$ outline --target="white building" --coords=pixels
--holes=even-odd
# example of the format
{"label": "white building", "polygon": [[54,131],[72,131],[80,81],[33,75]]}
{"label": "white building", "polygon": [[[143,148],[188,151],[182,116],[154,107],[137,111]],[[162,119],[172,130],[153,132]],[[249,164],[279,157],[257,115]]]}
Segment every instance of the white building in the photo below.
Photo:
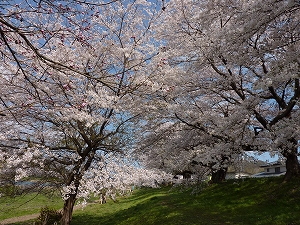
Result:
{"label": "white building", "polygon": [[286,165],[279,161],[274,161],[276,162],[269,163],[261,166],[259,167],[264,168],[264,172],[252,175],[252,177],[264,177],[279,176],[284,175],[286,172]]}

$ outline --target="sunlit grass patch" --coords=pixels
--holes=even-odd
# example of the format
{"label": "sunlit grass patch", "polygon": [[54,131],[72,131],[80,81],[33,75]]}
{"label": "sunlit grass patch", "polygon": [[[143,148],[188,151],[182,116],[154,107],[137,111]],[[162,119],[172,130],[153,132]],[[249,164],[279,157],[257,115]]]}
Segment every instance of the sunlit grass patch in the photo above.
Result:
{"label": "sunlit grass patch", "polygon": [[52,208],[58,209],[62,208],[63,204],[63,200],[62,199],[58,193],[51,194],[39,193],[28,193],[28,194],[16,196],[14,197],[0,197],[0,221],[9,218],[38,213],[39,213],[41,208],[47,206],[51,207]]}

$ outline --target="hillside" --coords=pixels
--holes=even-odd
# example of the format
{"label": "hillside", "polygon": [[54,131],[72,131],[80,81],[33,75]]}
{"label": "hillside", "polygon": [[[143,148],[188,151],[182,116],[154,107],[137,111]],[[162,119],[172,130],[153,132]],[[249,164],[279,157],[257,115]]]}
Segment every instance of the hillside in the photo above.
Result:
{"label": "hillside", "polygon": [[264,169],[259,166],[264,165],[267,163],[264,161],[258,160],[254,162],[253,160],[244,160],[243,162],[238,164],[234,164],[230,166],[229,165],[228,172],[244,172],[250,174],[254,174],[259,173],[264,171]]}
{"label": "hillside", "polygon": [[90,205],[85,209],[74,212],[73,225],[83,224],[84,221],[90,224],[104,224],[109,225],[122,224],[127,225],[168,224],[172,225],[211,224],[252,224],[293,225],[300,224],[300,180],[296,180],[289,183],[282,183],[282,178],[270,178],[266,179],[250,179],[235,181],[228,181],[225,183],[208,187],[197,194],[191,194],[191,190],[182,188],[172,189],[166,187],[159,189],[145,189],[139,190],[131,196],[120,200],[117,204],[112,202],[103,205],[96,204]]}
{"label": "hillside", "polygon": [[[300,225],[300,180],[294,180],[288,183],[282,183],[282,177],[268,178],[237,180],[230,180],[223,183],[195,189],[195,188],[176,187],[178,188],[166,187],[156,189],[144,188],[137,190],[131,195],[127,197],[118,198],[117,202],[110,201],[102,205],[92,200],[84,209],[75,210],[73,218],[72,225],[80,225],[85,224],[94,225],[98,224],[113,225],[202,225],[219,225],[230,224],[237,225],[241,224],[246,225]],[[33,221],[17,223],[19,225],[30,225]]]}

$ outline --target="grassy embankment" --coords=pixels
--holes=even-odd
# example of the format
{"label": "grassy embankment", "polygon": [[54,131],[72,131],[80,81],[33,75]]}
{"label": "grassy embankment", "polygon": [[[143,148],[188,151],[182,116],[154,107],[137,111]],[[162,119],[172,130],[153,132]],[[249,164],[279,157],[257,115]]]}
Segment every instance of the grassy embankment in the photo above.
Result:
{"label": "grassy embankment", "polygon": [[228,224],[271,225],[293,225],[300,224],[300,180],[295,180],[288,183],[283,183],[281,178],[270,178],[266,179],[250,179],[234,181],[228,181],[222,184],[210,186],[200,192],[196,195],[192,195],[190,190],[181,188],[171,189],[167,187],[159,189],[145,189],[137,190],[132,196],[120,198],[117,203],[110,201],[106,204],[91,204],[82,210],[75,210],[73,218],[72,225],[86,224],[93,225],[97,224],[114,225],[118,224],[129,225],[147,225],[154,224],[187,225],[198,224],[221,225]]}
{"label": "grassy embankment", "polygon": [[12,197],[0,197],[0,225],[2,220],[9,218],[17,217],[32,214],[39,213],[41,208],[47,206],[51,206],[52,208],[59,209],[63,207],[63,201],[59,193],[47,192],[46,194],[46,190],[42,190],[44,191],[39,194],[35,193],[28,193],[24,195],[20,196]]}

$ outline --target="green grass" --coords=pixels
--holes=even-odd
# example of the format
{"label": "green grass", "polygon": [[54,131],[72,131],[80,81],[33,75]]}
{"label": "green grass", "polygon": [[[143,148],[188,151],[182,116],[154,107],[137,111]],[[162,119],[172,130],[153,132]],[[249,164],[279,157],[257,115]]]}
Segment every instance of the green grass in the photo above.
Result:
{"label": "green grass", "polygon": [[300,225],[300,180],[294,180],[288,183],[283,183],[282,178],[257,179],[250,179],[235,181],[228,181],[224,183],[216,185],[212,185],[204,189],[196,195],[191,193],[193,189],[175,188],[166,187],[158,189],[143,188],[134,192],[131,196],[119,198],[117,203],[110,201],[103,205],[96,203],[89,204],[86,208],[75,210],[73,215],[73,219],[71,225],[80,225],[84,224],[95,225],[101,224],[110,225],[158,225],[162,224],[167,225],[224,225],[228,224],[239,225]]}
{"label": "green grass", "polygon": [[63,207],[63,201],[58,193],[54,194],[55,193],[47,193],[49,194],[42,193],[37,195],[36,193],[29,193],[21,196],[11,197],[0,197],[0,221],[9,218],[15,217],[32,214],[39,213],[41,208],[47,206],[51,207],[52,208],[59,209]]}
{"label": "green grass", "polygon": [[157,189],[143,189],[136,192],[133,196],[121,199],[116,203],[110,202],[103,205],[95,204],[87,206],[86,209],[75,211],[71,225],[87,224],[92,225],[100,224],[113,225],[117,224],[122,225],[148,225],[152,224],[189,225],[195,224],[200,225],[221,225],[228,224],[271,225],[293,225],[300,224],[300,180],[295,180],[289,183],[283,183],[281,178],[270,178],[268,179],[248,179],[244,181],[229,181],[222,184],[210,186],[197,195],[192,195],[190,190],[165,188]]}

